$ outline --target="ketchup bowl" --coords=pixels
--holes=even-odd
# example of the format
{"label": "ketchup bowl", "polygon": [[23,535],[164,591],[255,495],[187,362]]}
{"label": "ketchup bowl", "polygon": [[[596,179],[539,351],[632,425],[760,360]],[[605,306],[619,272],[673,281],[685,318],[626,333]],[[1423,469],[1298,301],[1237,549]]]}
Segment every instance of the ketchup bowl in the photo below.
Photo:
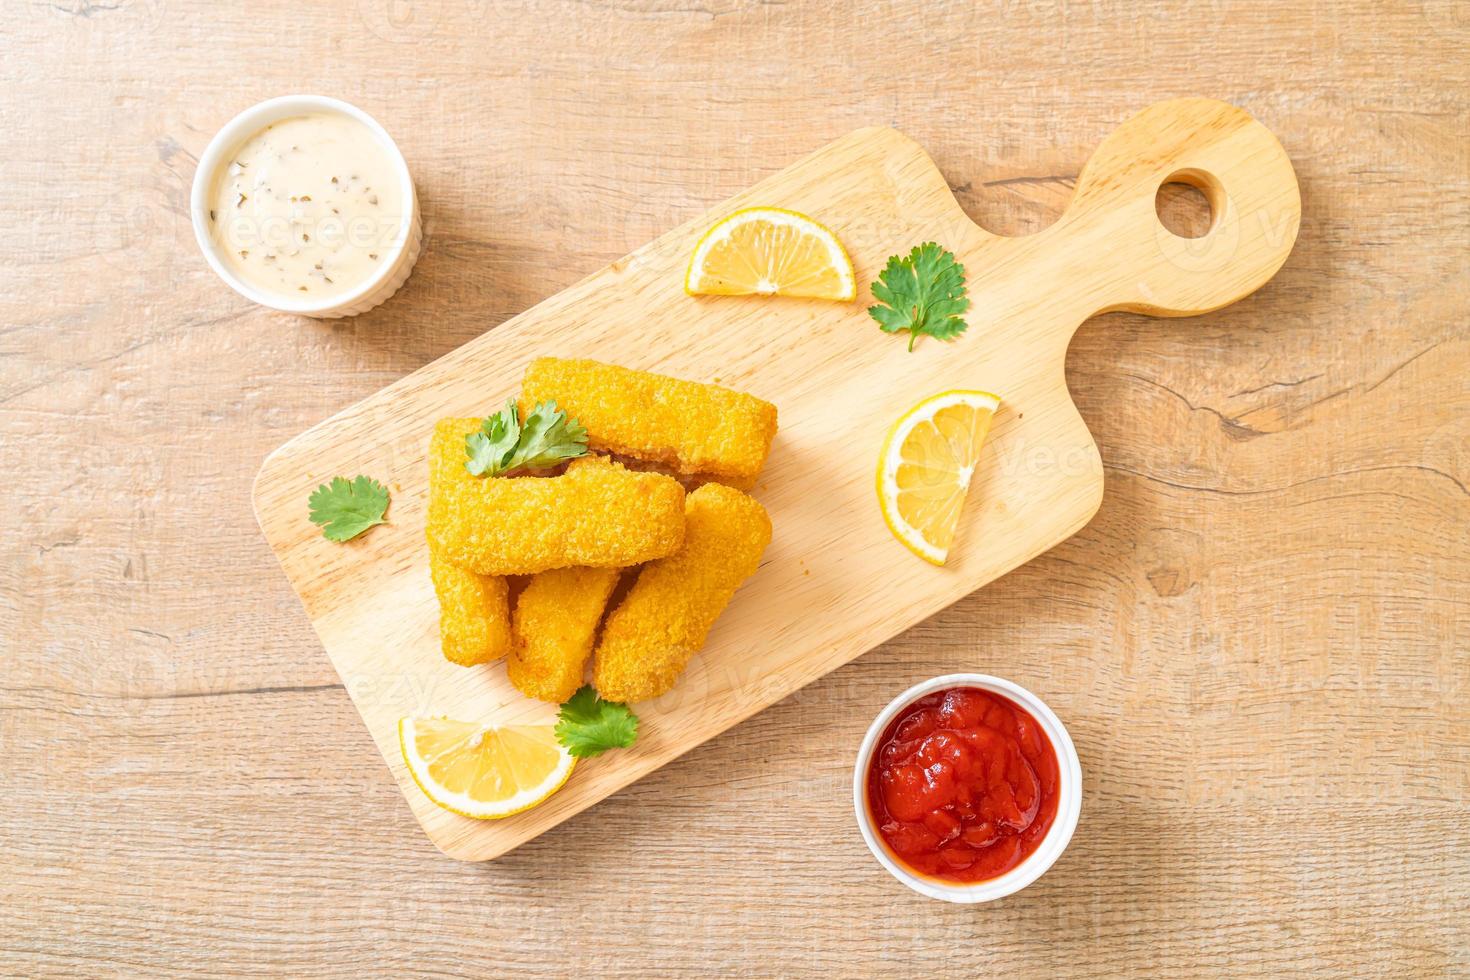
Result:
{"label": "ketchup bowl", "polygon": [[985,674],[961,673],[939,676],[911,687],[888,704],[870,725],[857,754],[853,783],[855,814],[863,839],[879,863],[898,880],[923,896],[958,903],[977,903],[996,900],[1025,888],[1052,866],[1068,845],[1080,814],[1082,777],[1076,749],[1061,721],[1038,697],[1013,682]]}

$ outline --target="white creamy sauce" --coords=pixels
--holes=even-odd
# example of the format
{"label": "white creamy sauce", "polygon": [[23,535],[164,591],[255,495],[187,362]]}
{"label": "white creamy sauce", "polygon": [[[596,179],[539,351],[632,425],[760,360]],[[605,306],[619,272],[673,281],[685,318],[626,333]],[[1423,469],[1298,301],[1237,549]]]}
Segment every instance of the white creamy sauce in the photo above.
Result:
{"label": "white creamy sauce", "polygon": [[245,283],[263,291],[301,299],[323,299],[350,293],[374,277],[398,241],[407,205],[400,192],[399,173],[384,146],[358,120],[334,113],[316,113],[277,121],[246,140],[215,177],[209,205],[212,231],[229,269]]}

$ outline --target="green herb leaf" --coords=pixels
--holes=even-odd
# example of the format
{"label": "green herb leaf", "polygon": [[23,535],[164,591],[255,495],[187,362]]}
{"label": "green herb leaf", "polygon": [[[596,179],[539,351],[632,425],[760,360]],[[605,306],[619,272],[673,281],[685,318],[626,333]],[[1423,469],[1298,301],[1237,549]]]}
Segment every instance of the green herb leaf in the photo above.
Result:
{"label": "green herb leaf", "polygon": [[495,476],[514,470],[552,467],[565,460],[587,455],[587,429],[557,409],[554,401],[538,404],[521,422],[514,400],[509,400],[504,410],[485,419],[480,430],[466,437],[467,470],[475,476]]}
{"label": "green herb leaf", "polygon": [[554,400],[537,405],[525,420],[510,468],[537,468],[551,466],[566,460],[588,454],[588,432],[578,422],[557,409]]}
{"label": "green herb leaf", "polygon": [[479,431],[471,434],[466,438],[467,469],[473,476],[494,475],[504,469],[504,464],[514,453],[521,431],[515,399],[509,399],[503,411],[484,420]]}
{"label": "green herb leaf", "polygon": [[583,758],[597,755],[611,748],[627,748],[635,742],[638,726],[638,718],[626,705],[602,700],[591,685],[585,685],[560,707],[559,719],[554,731],[558,740],[574,757]]}
{"label": "green herb leaf", "polygon": [[323,527],[324,536],[330,540],[340,542],[348,540],[377,525],[388,523],[383,518],[390,499],[388,491],[383,485],[366,476],[360,475],[351,481],[339,476],[318,487],[309,498],[309,518],[313,523]]}
{"label": "green herb leaf", "polygon": [[946,341],[952,340],[967,329],[967,323],[960,317],[969,307],[964,278],[964,268],[955,261],[954,255],[933,241],[915,247],[907,257],[891,256],[879,280],[871,285],[872,294],[883,304],[870,307],[868,311],[886,333],[910,332],[909,350],[913,351],[916,338],[922,333]]}

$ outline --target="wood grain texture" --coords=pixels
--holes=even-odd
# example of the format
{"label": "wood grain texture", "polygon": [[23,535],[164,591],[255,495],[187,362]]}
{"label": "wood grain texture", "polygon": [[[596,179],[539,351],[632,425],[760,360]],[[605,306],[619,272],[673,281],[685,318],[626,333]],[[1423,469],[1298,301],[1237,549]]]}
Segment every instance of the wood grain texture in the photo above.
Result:
{"label": "wood grain texture", "polygon": [[[1470,813],[1469,497],[1470,83],[1463,4],[1021,4],[489,3],[224,6],[154,0],[61,3],[10,6],[0,37],[0,465],[11,481],[0,556],[0,973],[24,975],[383,974],[862,975],[1334,974],[1459,976],[1470,970]],[[1094,520],[1068,541],[502,859],[478,866],[446,861],[422,838],[250,515],[249,481],[271,448],[858,126],[894,125],[927,149],[969,216],[999,235],[1041,231],[1063,214],[1085,159],[1136,106],[1197,93],[1241,104],[1279,136],[1301,179],[1304,224],[1295,250],[1273,282],[1243,302],[1200,319],[1156,320],[1121,312],[1085,323],[1066,354],[1067,385],[1101,452],[1107,490]],[[999,672],[1041,693],[1067,721],[1082,754],[1088,803],[1067,856],[1026,893],[980,910],[939,906],[902,891],[868,858],[848,812],[848,758],[876,709],[912,680],[959,668]],[[316,324],[257,311],[218,284],[195,252],[184,207],[195,156],[219,124],[251,101],[296,89],[344,95],[384,120],[405,150],[424,196],[426,252],[410,284],[385,307],[349,324]]]}
{"label": "wood grain texture", "polygon": [[[1267,129],[1240,109],[1215,100],[1179,98],[1144,109],[1110,134],[1084,169],[1073,201],[1059,221],[1041,234],[1012,238],[993,235],[969,221],[924,150],[891,128],[858,129],[297,437],[270,455],[254,483],[257,518],[425,833],[449,856],[471,861],[497,857],[1061,542],[1091,519],[1103,495],[1099,453],[1066,391],[1062,370],[1067,345],[1080,321],[1099,311],[1124,308],[1171,316],[1201,313],[1234,302],[1262,285],[1289,255],[1300,219],[1298,184],[1281,147]],[[427,440],[438,418],[486,415],[518,393],[526,364],[536,356],[574,356],[732,386],[778,404],[783,427],[756,490],[778,531],[754,581],[745,584],[673,691],[639,708],[638,744],[589,763],[551,801],[509,821],[476,821],[442,810],[420,791],[402,760],[397,723],[410,713],[518,724],[554,721],[552,706],[520,696],[500,663],[466,671],[442,657],[424,533],[428,494]],[[688,257],[704,230],[738,209],[775,204],[818,216],[845,243],[861,281],[872,280],[888,258],[927,240],[945,243],[967,270],[973,332],[952,346],[931,341],[907,353],[871,325],[861,303],[685,296],[681,286]],[[910,558],[887,533],[873,498],[873,473],[887,427],[920,398],[959,387],[1004,392],[953,555],[943,569]],[[392,524],[345,548],[324,539],[300,503],[331,474],[369,472],[393,488]],[[1157,189],[1179,173],[1205,187],[1217,213],[1206,236],[1185,239],[1162,228],[1154,208]],[[387,681],[414,696],[382,698]]]}

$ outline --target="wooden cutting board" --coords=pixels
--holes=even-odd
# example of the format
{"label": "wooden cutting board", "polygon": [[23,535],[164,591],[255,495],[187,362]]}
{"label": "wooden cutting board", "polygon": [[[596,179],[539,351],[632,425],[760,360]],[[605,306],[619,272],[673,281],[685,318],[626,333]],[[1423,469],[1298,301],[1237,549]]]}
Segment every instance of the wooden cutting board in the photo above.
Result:
{"label": "wooden cutting board", "polygon": [[[253,490],[257,518],[404,795],[432,841],[450,857],[478,861],[504,853],[1060,542],[1084,526],[1099,506],[1104,484],[1099,454],[1066,389],[1063,358],[1074,330],[1088,317],[1113,309],[1181,317],[1217,309],[1257,290],[1283,264],[1294,242],[1300,218],[1299,192],[1287,154],[1269,131],[1241,109],[1211,100],[1185,99],[1153,105],[1114,131],[1086,164],[1067,212],[1046,231],[1023,238],[998,238],[968,219],[924,149],[891,128],[859,129],[295,438],[265,460]],[[437,418],[489,414],[515,393],[527,362],[539,356],[586,357],[747,390],[778,405],[781,428],[755,494],[769,510],[776,531],[758,574],[742,588],[673,692],[637,707],[643,725],[636,746],[581,763],[566,787],[541,807],[501,821],[476,822],[439,809],[417,789],[402,762],[395,726],[402,715],[428,713],[512,723],[553,720],[554,707],[525,699],[509,685],[503,664],[461,669],[442,660],[424,536],[428,439]],[[924,396],[954,387],[990,389],[1003,397],[948,566],[935,568],[911,555],[889,535],[874,496],[878,449],[891,422]],[[850,252],[859,281],[858,301],[845,304],[758,298],[687,297],[681,287],[688,256],[703,229],[734,210],[761,204],[807,212],[834,230]],[[930,239],[952,249],[966,268],[972,305],[967,333],[950,345],[923,338],[909,354],[904,337],[884,335],[865,312],[871,283],[889,257]],[[392,491],[390,522],[345,545],[329,543],[307,519],[307,495],[334,474],[381,479]],[[1175,237],[1156,218],[1155,193],[1168,180],[1195,184],[1212,204],[1212,228],[1197,240]]]}

